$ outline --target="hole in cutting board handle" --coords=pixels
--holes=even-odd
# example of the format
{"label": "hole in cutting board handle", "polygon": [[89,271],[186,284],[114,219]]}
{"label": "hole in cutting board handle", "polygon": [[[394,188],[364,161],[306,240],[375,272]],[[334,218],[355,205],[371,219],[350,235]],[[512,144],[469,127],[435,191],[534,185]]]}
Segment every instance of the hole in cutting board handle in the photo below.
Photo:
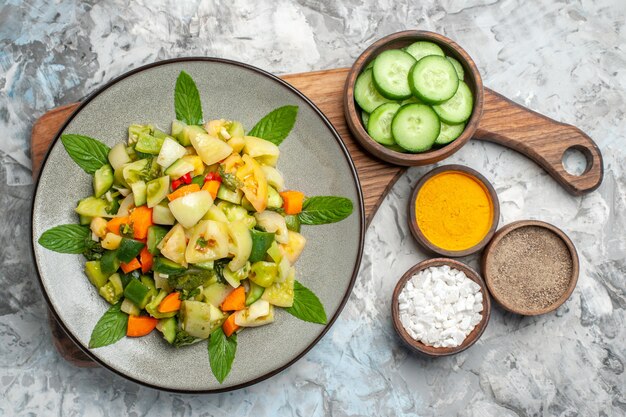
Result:
{"label": "hole in cutting board handle", "polygon": [[583,146],[575,145],[566,149],[563,154],[561,159],[561,163],[565,171],[569,174],[575,176],[582,176],[590,170],[593,164],[593,157],[589,149]]}

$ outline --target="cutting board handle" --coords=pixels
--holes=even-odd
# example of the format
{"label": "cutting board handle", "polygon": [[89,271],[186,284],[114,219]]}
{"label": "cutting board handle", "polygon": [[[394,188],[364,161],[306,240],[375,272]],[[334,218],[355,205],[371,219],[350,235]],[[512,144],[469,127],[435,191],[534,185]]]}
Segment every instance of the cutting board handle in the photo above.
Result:
{"label": "cutting board handle", "polygon": [[[574,126],[558,122],[519,105],[492,90],[485,88],[485,97],[483,115],[474,136],[475,139],[493,142],[513,149],[529,157],[542,167],[570,193],[574,195],[580,195],[593,191],[599,187],[603,179],[603,162],[601,153],[595,142],[586,134]],[[574,149],[582,152],[587,161],[586,170],[580,175],[572,175],[565,170],[562,162],[564,154],[568,149]]]}

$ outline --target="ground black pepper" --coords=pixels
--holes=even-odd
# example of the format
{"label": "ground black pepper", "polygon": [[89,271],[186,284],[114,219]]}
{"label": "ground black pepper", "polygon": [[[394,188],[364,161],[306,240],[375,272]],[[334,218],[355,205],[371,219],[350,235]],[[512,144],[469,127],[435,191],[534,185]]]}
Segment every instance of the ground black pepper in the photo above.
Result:
{"label": "ground black pepper", "polygon": [[524,226],[510,232],[503,237],[494,249],[491,262],[488,264],[486,273],[491,277],[491,289],[499,299],[516,310],[534,311],[546,308],[554,304],[567,290],[572,276],[573,262],[571,255],[566,245],[560,237],[550,230],[542,227],[532,226]]}

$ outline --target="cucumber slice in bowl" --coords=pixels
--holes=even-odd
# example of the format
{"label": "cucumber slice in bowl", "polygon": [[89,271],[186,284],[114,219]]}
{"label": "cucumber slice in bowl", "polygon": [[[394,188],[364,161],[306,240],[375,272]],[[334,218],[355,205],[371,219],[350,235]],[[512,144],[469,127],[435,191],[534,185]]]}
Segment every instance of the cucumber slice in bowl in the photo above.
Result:
{"label": "cucumber slice in bowl", "polygon": [[473,108],[473,95],[467,84],[460,80],[457,91],[452,98],[441,104],[433,106],[433,109],[441,119],[443,121],[448,124],[457,124],[465,122],[471,116]]}
{"label": "cucumber slice in bowl", "polygon": [[462,65],[459,61],[452,57],[448,56],[446,58],[452,63],[457,73],[459,80],[463,81],[464,79],[464,70]]}
{"label": "cucumber slice in bowl", "polygon": [[406,52],[399,50],[387,50],[378,55],[374,63],[373,70],[373,74],[374,84],[378,90],[384,97],[394,100],[402,100],[408,98],[412,95],[411,89],[407,78],[410,70],[416,61],[411,55]]}
{"label": "cucumber slice in bowl", "polygon": [[441,121],[441,127],[439,135],[436,140],[435,145],[442,146],[452,142],[462,134],[465,128],[465,123],[451,125]]}
{"label": "cucumber slice in bowl", "polygon": [[391,129],[393,137],[398,145],[410,152],[423,152],[428,150],[432,147],[440,132],[441,126],[439,118],[430,106],[422,104],[408,104],[400,108],[396,114],[392,122]]}
{"label": "cucumber slice in bowl", "polygon": [[391,101],[380,94],[373,83],[372,70],[370,69],[362,73],[356,80],[354,88],[354,97],[356,102],[363,111],[370,113],[374,111],[378,106]]}
{"label": "cucumber slice in bowl", "polygon": [[378,107],[372,114],[371,112],[367,127],[368,134],[377,142],[383,145],[393,145],[396,143],[392,135],[391,128],[391,124],[397,112],[400,108],[400,104],[396,103],[386,103]]}
{"label": "cucumber slice in bowl", "polygon": [[413,67],[409,73],[408,78],[409,84],[413,94],[424,101],[433,104],[443,103],[453,97],[456,92],[459,85],[459,79],[456,71],[452,63],[444,57],[432,55],[423,58]]}
{"label": "cucumber slice in bowl", "polygon": [[413,43],[406,48],[406,52],[410,54],[418,61],[424,57],[431,55],[444,56],[443,50],[436,44],[431,42],[425,41],[418,41]]}

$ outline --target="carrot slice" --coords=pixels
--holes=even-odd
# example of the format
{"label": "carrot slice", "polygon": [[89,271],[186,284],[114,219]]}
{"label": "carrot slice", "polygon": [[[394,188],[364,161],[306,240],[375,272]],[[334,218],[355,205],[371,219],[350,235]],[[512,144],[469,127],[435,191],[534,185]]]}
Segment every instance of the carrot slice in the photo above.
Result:
{"label": "carrot slice", "polygon": [[223,327],[224,334],[228,337],[229,337],[236,331],[240,328],[235,322],[235,314],[230,314],[224,323],[222,327]]}
{"label": "carrot slice", "polygon": [[120,266],[124,273],[126,273],[126,274],[142,267],[138,259],[134,257],[134,259],[127,263],[121,263]]}
{"label": "carrot slice", "polygon": [[133,238],[141,240],[147,237],[148,228],[153,225],[152,218],[152,209],[145,206],[139,206],[134,209],[130,215],[130,223],[132,224],[133,232]]}
{"label": "carrot slice", "polygon": [[118,235],[121,235],[120,230],[119,230],[122,225],[129,224],[130,220],[128,216],[123,216],[125,217],[115,217],[108,221],[107,224],[107,229],[111,232]]}
{"label": "carrot slice", "polygon": [[127,328],[127,336],[132,337],[139,337],[144,336],[148,334],[155,328],[158,323],[157,319],[147,316],[137,316],[129,315],[128,319]]}
{"label": "carrot slice", "polygon": [[245,308],[245,290],[243,286],[240,286],[233,291],[225,298],[220,307],[221,307],[222,311],[234,311],[241,310]]}
{"label": "carrot slice", "polygon": [[158,311],[162,313],[167,313],[177,311],[180,309],[181,303],[178,292],[172,292],[165,297],[161,302],[158,307]]}
{"label": "carrot slice", "polygon": [[146,246],[144,246],[140,253],[140,261],[142,273],[146,273],[149,272],[152,267],[153,263],[153,256],[149,251]]}
{"label": "carrot slice", "polygon": [[279,193],[283,199],[283,207],[286,214],[292,215],[300,213],[302,210],[304,198],[305,197],[303,193],[298,191],[286,191]]}
{"label": "carrot slice", "polygon": [[211,195],[213,199],[215,199],[217,195],[217,193],[221,184],[221,182],[216,180],[212,180],[205,182],[205,183],[202,188],[202,190],[208,191]]}
{"label": "carrot slice", "polygon": [[170,193],[167,197],[169,201],[172,201],[176,199],[184,196],[191,193],[195,192],[200,191],[200,186],[196,184],[192,183],[192,184],[187,185],[177,188],[174,192]]}

